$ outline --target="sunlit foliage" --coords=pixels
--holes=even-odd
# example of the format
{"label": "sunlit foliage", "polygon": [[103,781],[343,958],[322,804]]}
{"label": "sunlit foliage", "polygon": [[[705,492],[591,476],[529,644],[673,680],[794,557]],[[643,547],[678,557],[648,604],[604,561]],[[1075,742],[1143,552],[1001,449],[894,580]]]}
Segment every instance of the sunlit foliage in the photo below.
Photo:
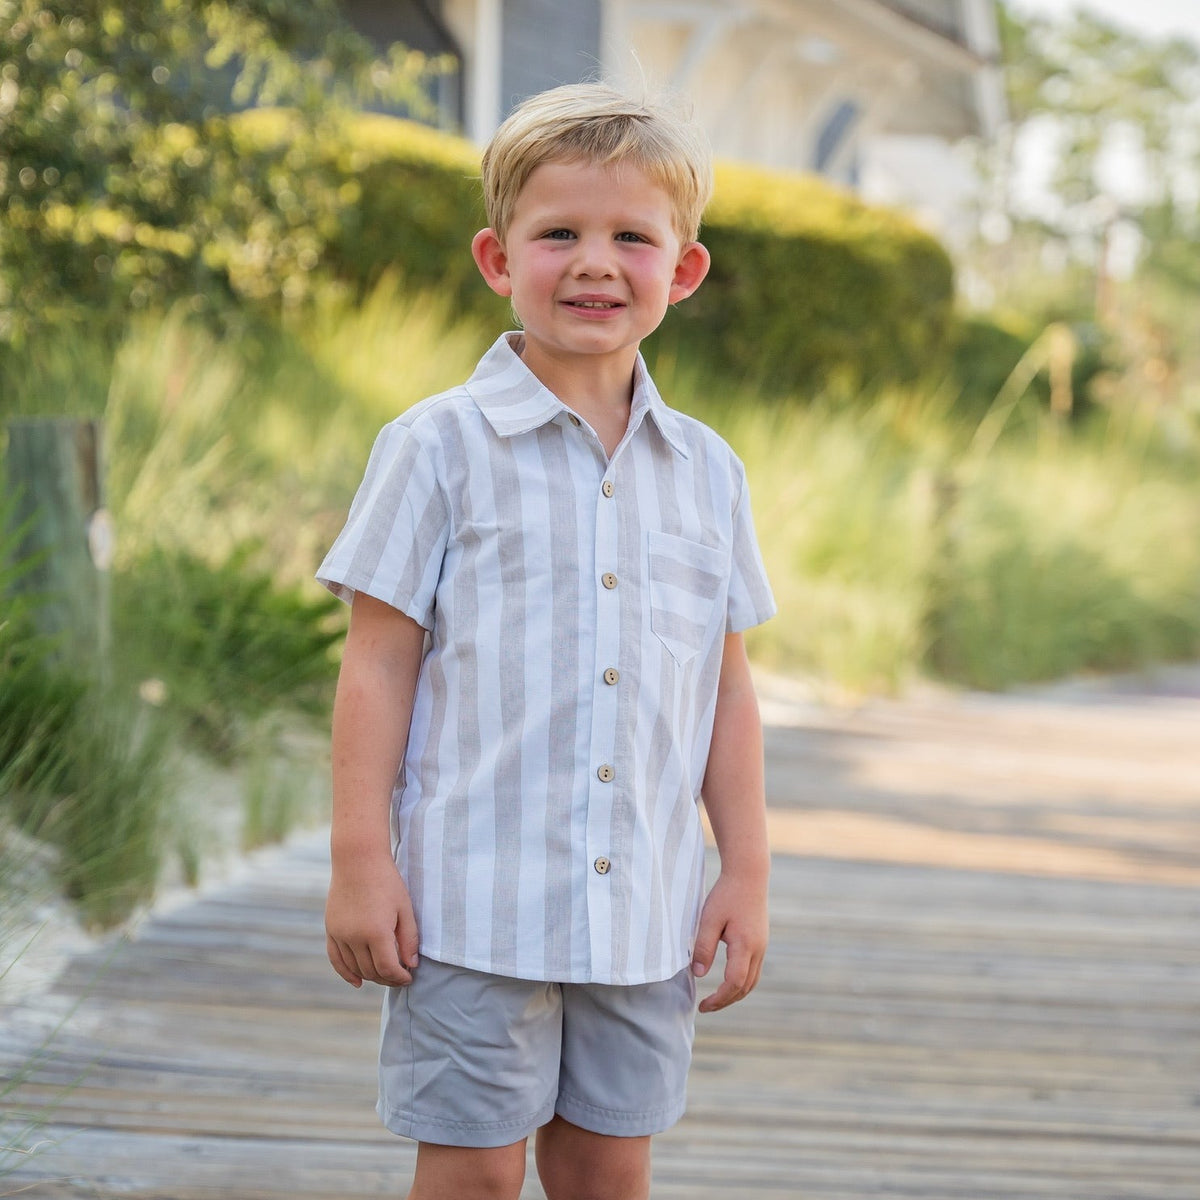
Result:
{"label": "sunlit foliage", "polygon": [[[347,197],[322,184],[320,170],[299,170],[314,160],[317,141],[349,106],[372,98],[399,110],[422,110],[421,81],[430,64],[397,46],[385,62],[343,22],[334,0],[164,0],[117,3],[106,0],[0,0],[0,342],[20,343],[71,323],[120,327],[127,311],[190,295],[198,308],[227,296],[286,305],[301,301]],[[227,114],[236,108],[285,104],[296,113],[291,139],[248,156],[232,132]]]}

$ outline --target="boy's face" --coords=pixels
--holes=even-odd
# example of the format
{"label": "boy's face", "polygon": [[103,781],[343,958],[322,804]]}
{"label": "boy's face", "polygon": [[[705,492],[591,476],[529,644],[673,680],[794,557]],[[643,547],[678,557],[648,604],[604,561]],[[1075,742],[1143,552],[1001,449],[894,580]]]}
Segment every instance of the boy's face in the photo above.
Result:
{"label": "boy's face", "polygon": [[599,370],[603,362],[631,371],[639,342],[659,325],[669,304],[682,300],[698,287],[708,269],[709,255],[699,242],[682,243],[674,227],[668,194],[632,165],[601,166],[584,162],[547,162],[534,169],[517,198],[510,227],[502,241],[490,228],[477,234],[472,249],[485,281],[500,295],[510,297],[525,329],[527,364],[538,374],[536,363],[548,358],[561,366],[586,366]]}

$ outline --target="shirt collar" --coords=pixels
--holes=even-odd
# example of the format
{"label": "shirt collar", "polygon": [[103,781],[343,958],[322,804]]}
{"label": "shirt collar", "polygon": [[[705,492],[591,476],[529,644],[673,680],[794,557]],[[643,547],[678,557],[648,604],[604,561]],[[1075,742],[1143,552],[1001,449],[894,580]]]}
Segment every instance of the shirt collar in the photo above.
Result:
{"label": "shirt collar", "polygon": [[[509,437],[530,432],[570,410],[530,372],[518,353],[522,335],[517,331],[501,335],[484,356],[466,384],[466,389],[499,437]],[[689,453],[679,417],[662,400],[640,353],[636,359],[634,392],[631,409],[630,427],[636,429],[647,415],[674,451],[686,459]]]}

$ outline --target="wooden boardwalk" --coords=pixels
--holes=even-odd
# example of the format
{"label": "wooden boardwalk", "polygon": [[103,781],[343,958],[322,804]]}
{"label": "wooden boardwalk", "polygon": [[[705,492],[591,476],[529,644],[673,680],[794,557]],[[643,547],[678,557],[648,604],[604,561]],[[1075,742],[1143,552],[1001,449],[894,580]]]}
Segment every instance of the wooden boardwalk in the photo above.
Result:
{"label": "wooden boardwalk", "polygon": [[[1071,704],[972,699],[872,705],[845,715],[773,703],[768,689],[770,788],[776,856],[770,965],[754,998],[700,1024],[688,1117],[657,1142],[655,1200],[795,1197],[799,1200],[1198,1200],[1200,1196],[1200,697],[1092,693]],[[262,858],[258,874],[156,915],[114,953],[71,962],[52,991],[0,1014],[0,1067],[11,1077],[49,1034],[50,1041],[5,1100],[10,1123],[40,1113],[43,1149],[0,1180],[0,1194],[33,1198],[130,1197],[140,1200],[338,1200],[405,1195],[412,1147],[380,1130],[372,1109],[377,994],[352,992],[324,964],[320,913],[327,865],[320,839],[308,838]],[[531,1170],[525,1196],[542,1196]]]}

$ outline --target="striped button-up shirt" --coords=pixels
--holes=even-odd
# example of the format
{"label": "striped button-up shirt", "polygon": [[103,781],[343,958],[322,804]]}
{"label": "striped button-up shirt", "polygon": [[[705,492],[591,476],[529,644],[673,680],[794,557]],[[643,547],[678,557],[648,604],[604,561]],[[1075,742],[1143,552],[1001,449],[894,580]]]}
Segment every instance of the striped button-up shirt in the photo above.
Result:
{"label": "striped button-up shirt", "polygon": [[698,805],[709,749],[724,636],[766,620],[775,609],[754,534],[743,468],[729,447],[709,428],[665,406],[639,357],[628,431],[610,459],[592,429],[541,384],[519,358],[520,334],[498,339],[465,385],[421,402],[381,431],[345,526],[318,572],[319,580],[347,601],[360,590],[395,607],[429,630],[404,760],[393,798],[397,864],[413,897],[423,956],[496,974],[542,980],[631,984],[668,979],[689,963],[703,890],[703,835]]}

